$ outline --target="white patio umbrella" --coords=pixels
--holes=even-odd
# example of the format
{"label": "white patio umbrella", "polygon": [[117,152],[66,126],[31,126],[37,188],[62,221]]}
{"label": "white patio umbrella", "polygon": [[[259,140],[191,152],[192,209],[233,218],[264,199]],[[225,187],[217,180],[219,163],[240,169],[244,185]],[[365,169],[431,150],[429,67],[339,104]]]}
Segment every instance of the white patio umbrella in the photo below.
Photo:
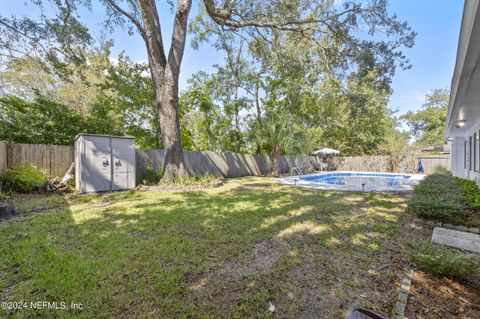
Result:
{"label": "white patio umbrella", "polygon": [[340,154],[340,151],[333,149],[327,148],[324,148],[317,150],[312,153],[314,155],[320,155],[321,157],[321,164],[320,168],[322,172],[323,170],[323,164],[324,166],[323,160],[323,156],[326,155],[335,155]]}
{"label": "white patio umbrella", "polygon": [[333,149],[327,148],[323,148],[318,150],[317,150],[312,153],[314,155],[329,155],[340,154],[340,151]]}

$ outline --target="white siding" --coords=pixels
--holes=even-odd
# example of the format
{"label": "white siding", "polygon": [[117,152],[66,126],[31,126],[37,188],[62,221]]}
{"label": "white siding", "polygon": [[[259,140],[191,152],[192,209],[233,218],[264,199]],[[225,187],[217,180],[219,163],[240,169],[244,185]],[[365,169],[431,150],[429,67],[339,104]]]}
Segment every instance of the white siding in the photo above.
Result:
{"label": "white siding", "polygon": [[452,159],[451,170],[453,175],[459,177],[476,181],[480,184],[480,119],[465,136],[459,137],[458,136],[453,138],[452,149]]}

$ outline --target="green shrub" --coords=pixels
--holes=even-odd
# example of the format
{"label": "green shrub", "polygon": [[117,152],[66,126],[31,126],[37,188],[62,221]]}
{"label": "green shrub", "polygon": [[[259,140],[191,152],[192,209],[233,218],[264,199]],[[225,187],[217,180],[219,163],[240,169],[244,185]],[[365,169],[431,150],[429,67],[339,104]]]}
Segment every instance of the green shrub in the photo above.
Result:
{"label": "green shrub", "polygon": [[466,203],[465,192],[457,183],[453,176],[442,174],[433,174],[426,177],[420,184],[416,186],[413,192],[413,196],[408,205],[409,210],[423,217],[449,222],[460,222],[468,219],[468,212],[466,208]]}
{"label": "green shrub", "polygon": [[148,185],[153,185],[158,184],[163,175],[162,172],[154,170],[154,168],[150,165],[148,166],[147,166],[146,170],[137,175],[137,185],[143,184]]}
{"label": "green shrub", "polygon": [[460,222],[464,220],[468,215],[464,205],[455,201],[448,202],[442,201],[438,199],[427,196],[417,196],[409,202],[409,209],[414,212],[421,216],[426,218],[435,219],[447,222]]}
{"label": "green shrub", "polygon": [[472,278],[480,275],[480,258],[476,255],[460,252],[456,250],[428,243],[429,244],[411,244],[411,249],[408,254],[411,260],[419,266],[423,270],[435,275],[451,277],[462,279],[472,279]]}
{"label": "green shrub", "polygon": [[437,174],[450,175],[450,171],[446,168],[442,166],[439,165],[434,168],[434,173]]}
{"label": "green shrub", "polygon": [[29,164],[17,166],[11,169],[7,169],[5,173],[1,178],[5,190],[11,192],[26,193],[39,190],[45,185],[46,180],[46,176],[43,172],[39,171],[36,167]]}
{"label": "green shrub", "polygon": [[455,178],[456,183],[463,189],[467,205],[472,208],[478,210],[480,209],[480,191],[477,186],[477,184],[473,181],[459,178]]}
{"label": "green shrub", "polygon": [[433,174],[427,176],[420,184],[416,186],[414,190],[414,194],[443,194],[441,195],[453,193],[452,197],[453,196],[460,197],[464,195],[463,191],[458,185],[453,177],[449,175],[443,174]]}

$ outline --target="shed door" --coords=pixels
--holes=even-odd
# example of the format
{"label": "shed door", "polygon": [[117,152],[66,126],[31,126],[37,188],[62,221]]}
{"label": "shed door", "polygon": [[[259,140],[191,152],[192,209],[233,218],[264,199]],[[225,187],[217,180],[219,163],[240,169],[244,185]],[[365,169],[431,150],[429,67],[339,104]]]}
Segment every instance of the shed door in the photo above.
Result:
{"label": "shed door", "polygon": [[95,192],[107,191],[111,190],[112,159],[111,156],[110,138],[106,137],[88,136],[84,136],[84,149],[83,162],[84,166],[83,175],[83,181],[85,184],[85,193]]}
{"label": "shed door", "polygon": [[112,138],[112,151],[113,169],[112,190],[118,190],[131,189],[135,187],[135,155],[134,140],[132,139]]}

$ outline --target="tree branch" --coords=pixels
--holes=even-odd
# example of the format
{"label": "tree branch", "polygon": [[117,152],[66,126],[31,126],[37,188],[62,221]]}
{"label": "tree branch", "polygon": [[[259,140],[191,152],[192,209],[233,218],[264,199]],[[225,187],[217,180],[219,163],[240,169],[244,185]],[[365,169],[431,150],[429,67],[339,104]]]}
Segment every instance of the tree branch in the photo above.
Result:
{"label": "tree branch", "polygon": [[175,16],[170,51],[169,49],[168,63],[173,72],[173,75],[178,78],[180,67],[181,61],[183,57],[184,49],[186,40],[187,28],[187,22],[190,9],[192,4],[192,0],[178,0],[178,4]]}
{"label": "tree branch", "polygon": [[152,73],[152,79],[157,79],[153,74],[155,72],[159,72],[161,77],[163,77],[164,71],[166,64],[166,59],[161,30],[161,27],[155,2],[151,0],[138,0],[138,3],[144,24],[145,28],[145,35],[144,39],[147,47],[150,69]]}
{"label": "tree branch", "polygon": [[115,1],[116,0],[106,0],[106,3],[114,10],[125,16],[127,18],[134,24],[144,39],[145,41],[145,32],[144,28],[140,22],[133,15],[129,13],[118,5]]}
{"label": "tree branch", "polygon": [[[46,54],[48,54],[48,51],[38,38],[32,37],[30,36],[25,32],[21,30],[1,19],[1,16],[0,18],[0,25],[2,25],[13,32],[27,39],[36,45]],[[8,48],[9,50],[13,50],[13,48]]]}
{"label": "tree branch", "polygon": [[[282,22],[276,22],[257,20],[249,20],[235,13],[233,9],[217,8],[215,5],[214,0],[203,0],[207,13],[215,22],[219,24],[236,28],[247,27],[272,28],[285,31],[301,31],[305,25],[318,24],[324,24],[329,21],[333,21],[349,13],[357,13],[362,11],[361,6],[355,6],[351,8],[335,14],[333,14],[323,19],[311,19],[289,20]],[[235,20],[231,18],[236,15],[243,20]],[[268,20],[272,20],[270,16]]]}

